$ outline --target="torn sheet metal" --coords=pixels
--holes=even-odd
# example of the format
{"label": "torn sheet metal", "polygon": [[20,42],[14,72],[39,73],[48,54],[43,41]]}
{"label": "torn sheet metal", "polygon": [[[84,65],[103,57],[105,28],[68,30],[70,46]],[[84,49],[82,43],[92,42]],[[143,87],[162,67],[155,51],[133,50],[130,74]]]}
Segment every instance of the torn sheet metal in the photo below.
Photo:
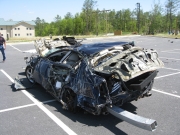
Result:
{"label": "torn sheet metal", "polygon": [[94,69],[98,72],[105,72],[110,74],[111,73],[115,71],[118,72],[121,77],[123,81],[127,81],[140,75],[144,73],[156,70],[163,67],[164,65],[162,62],[158,57],[158,55],[156,51],[154,50],[145,50],[141,48],[135,47],[128,50],[124,51],[120,53],[115,56],[103,61],[102,64],[97,65]]}
{"label": "torn sheet metal", "polygon": [[[152,88],[154,80],[158,72],[159,68],[163,67],[163,62],[158,57],[157,51],[152,49],[146,49],[136,46],[132,43],[124,42],[112,42],[88,44],[83,44],[77,41],[72,37],[62,37],[64,38],[50,41],[41,40],[35,42],[35,47],[37,51],[37,55],[31,56],[30,59],[25,58],[27,66],[25,71],[27,79],[32,83],[37,83],[43,86],[44,89],[52,95],[60,102],[63,104],[63,108],[71,111],[75,111],[79,107],[90,113],[95,115],[106,114],[108,111],[106,107],[109,106],[121,106],[126,103],[145,97],[151,96],[150,92]],[[14,85],[17,89],[21,87],[21,85]]]}

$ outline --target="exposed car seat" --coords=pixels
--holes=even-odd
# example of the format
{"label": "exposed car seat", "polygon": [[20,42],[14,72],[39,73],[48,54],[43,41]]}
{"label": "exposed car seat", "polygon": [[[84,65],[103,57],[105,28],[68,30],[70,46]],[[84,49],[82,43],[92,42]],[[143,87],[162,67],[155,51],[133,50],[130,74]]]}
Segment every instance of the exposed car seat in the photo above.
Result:
{"label": "exposed car seat", "polygon": [[79,56],[75,53],[71,53],[69,57],[63,62],[66,64],[68,64],[72,66],[75,64],[77,63],[75,62],[77,62],[80,60]]}

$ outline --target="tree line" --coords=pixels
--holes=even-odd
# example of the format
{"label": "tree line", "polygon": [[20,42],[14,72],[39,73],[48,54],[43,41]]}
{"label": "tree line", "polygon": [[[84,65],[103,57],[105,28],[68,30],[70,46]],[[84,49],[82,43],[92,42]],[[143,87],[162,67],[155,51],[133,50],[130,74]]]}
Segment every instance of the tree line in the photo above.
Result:
{"label": "tree line", "polygon": [[49,23],[45,22],[45,20],[38,17],[34,20],[36,24],[35,28],[35,32],[36,36],[48,36],[49,34],[54,35],[97,35],[101,34],[112,33],[115,31],[131,32],[135,34],[139,32],[139,34],[147,34],[162,33],[166,32],[173,33],[180,29],[180,12],[177,10],[180,6],[180,0],[166,0],[166,3],[162,6],[160,2],[154,3],[151,11],[145,12],[141,11],[140,3],[137,3],[137,7],[133,10],[127,9],[122,9],[118,11],[113,10],[109,9],[100,10],[95,8],[98,1],[92,0],[85,0],[82,9],[81,13],[77,13],[73,16],[69,11],[63,18],[58,15],[55,17],[53,22]]}

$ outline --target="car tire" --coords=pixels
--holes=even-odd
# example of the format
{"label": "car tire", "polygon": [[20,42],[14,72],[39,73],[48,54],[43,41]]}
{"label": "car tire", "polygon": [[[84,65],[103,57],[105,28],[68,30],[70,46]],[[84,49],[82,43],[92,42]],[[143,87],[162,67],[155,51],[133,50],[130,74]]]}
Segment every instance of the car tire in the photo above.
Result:
{"label": "car tire", "polygon": [[27,78],[30,83],[34,84],[35,82],[35,81],[33,77],[33,70],[34,70],[31,66],[27,66],[25,72]]}

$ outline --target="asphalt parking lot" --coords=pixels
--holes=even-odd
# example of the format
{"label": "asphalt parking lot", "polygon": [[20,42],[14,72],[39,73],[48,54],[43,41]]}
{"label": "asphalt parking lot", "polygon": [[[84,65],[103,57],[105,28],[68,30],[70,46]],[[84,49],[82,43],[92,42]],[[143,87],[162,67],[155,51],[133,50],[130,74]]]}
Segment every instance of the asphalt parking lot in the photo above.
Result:
{"label": "asphalt parking lot", "polygon": [[26,79],[23,67],[25,67],[24,56],[30,56],[34,48],[33,43],[7,44],[6,54],[7,58],[6,63],[0,63],[0,131],[0,135],[52,135],[68,135],[66,134],[75,135],[75,134],[82,135],[114,135],[112,134],[121,135],[179,135],[180,131],[180,80],[180,39],[175,39],[141,36],[135,36],[131,37],[121,37],[90,39],[83,41],[84,43],[99,42],[126,41],[134,41],[136,45],[146,48],[152,48],[157,50],[161,59],[164,63],[164,68],[160,69],[158,75],[155,79],[154,85],[152,91],[152,96],[128,103],[123,109],[147,118],[155,119],[158,124],[156,131],[152,132],[144,130],[129,124],[126,122],[118,119],[110,114],[106,116],[103,115],[97,116],[90,114],[84,114],[82,111],[75,114],[62,109],[62,105],[58,102],[40,86],[36,85],[33,89],[16,91],[13,86],[14,78],[17,76],[25,81],[27,85],[29,85]]}

